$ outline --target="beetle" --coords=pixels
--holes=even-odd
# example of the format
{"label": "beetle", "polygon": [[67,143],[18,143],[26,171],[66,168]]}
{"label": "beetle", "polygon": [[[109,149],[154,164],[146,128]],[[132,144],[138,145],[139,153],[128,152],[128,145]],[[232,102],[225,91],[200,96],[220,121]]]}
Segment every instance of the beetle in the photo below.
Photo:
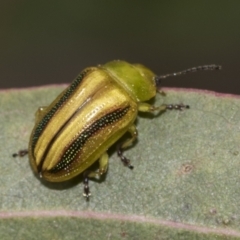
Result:
{"label": "beetle", "polygon": [[[81,72],[68,88],[61,93],[48,107],[40,107],[36,113],[35,125],[31,134],[28,150],[19,151],[19,154],[13,154],[14,157],[28,153],[32,169],[42,178],[51,182],[62,182],[73,178],[83,173],[84,192],[83,195],[88,199],[91,194],[88,185],[89,178],[97,178],[106,173],[108,166],[108,157],[107,150],[128,131],[131,137],[118,145],[117,153],[124,165],[133,169],[129,159],[123,155],[123,150],[132,145],[138,135],[136,127],[134,123],[137,117],[138,112],[152,112],[156,111],[161,112],[174,109],[179,111],[190,107],[188,105],[180,104],[164,104],[160,106],[153,106],[145,102],[155,96],[157,92],[163,93],[160,89],[160,83],[162,79],[171,76],[175,76],[199,70],[209,70],[220,69],[221,67],[217,65],[207,65],[189,69],[176,73],[158,76],[149,69],[140,64],[131,64],[125,61],[115,60],[105,64],[87,68]],[[99,159],[99,168],[96,172],[88,170],[91,165],[97,161]]]}

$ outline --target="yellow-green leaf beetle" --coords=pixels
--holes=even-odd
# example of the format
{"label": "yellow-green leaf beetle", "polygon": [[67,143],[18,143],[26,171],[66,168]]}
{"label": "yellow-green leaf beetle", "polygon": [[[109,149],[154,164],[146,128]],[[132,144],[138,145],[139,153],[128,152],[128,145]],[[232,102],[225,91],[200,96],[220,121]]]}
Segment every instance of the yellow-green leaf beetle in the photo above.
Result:
{"label": "yellow-green leaf beetle", "polygon": [[[60,182],[68,180],[82,173],[84,174],[84,196],[88,198],[90,194],[88,183],[88,178],[99,177],[107,171],[108,165],[108,157],[107,150],[112,145],[128,131],[132,137],[118,146],[118,155],[124,164],[131,169],[133,168],[127,158],[123,156],[123,149],[129,147],[137,137],[137,131],[134,124],[139,110],[143,112],[163,111],[170,109],[174,109],[181,110],[189,106],[181,104],[154,106],[144,102],[155,96],[160,84],[160,80],[169,76],[174,76],[198,70],[207,70],[220,69],[220,66],[214,65],[208,65],[190,69],[180,72],[161,76],[157,76],[150,70],[144,66],[139,64],[130,64],[124,61],[112,61],[105,64],[85,69],[72,83],[69,87],[65,90],[47,107],[42,107],[37,111],[35,124],[30,138],[28,152],[32,168],[39,176],[51,182]],[[99,159],[99,169],[94,172],[89,171],[88,168]],[[24,155],[28,151],[22,151],[17,155]]]}

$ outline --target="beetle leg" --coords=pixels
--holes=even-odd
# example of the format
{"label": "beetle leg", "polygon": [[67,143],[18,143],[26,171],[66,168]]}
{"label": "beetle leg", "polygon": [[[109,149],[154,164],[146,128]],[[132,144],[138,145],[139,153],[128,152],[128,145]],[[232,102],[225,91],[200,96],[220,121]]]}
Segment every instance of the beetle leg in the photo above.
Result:
{"label": "beetle leg", "polygon": [[22,150],[18,150],[20,151],[17,153],[12,154],[13,157],[18,157],[16,156],[23,157],[28,154],[28,150],[26,149]]}
{"label": "beetle leg", "polygon": [[156,111],[163,112],[167,110],[178,110],[189,109],[190,107],[189,105],[179,104],[163,104],[160,106],[154,106],[147,103],[140,103],[138,107],[138,110],[142,112],[151,112]]}
{"label": "beetle leg", "polygon": [[130,164],[130,160],[126,158],[123,154],[123,149],[124,149],[132,145],[132,143],[136,140],[138,133],[136,128],[135,125],[131,125],[128,130],[132,137],[121,144],[118,145],[117,149],[117,153],[124,165],[129,167],[131,169],[135,168]]}
{"label": "beetle leg", "polygon": [[91,194],[89,188],[89,184],[88,186],[89,179],[88,175],[89,171],[85,171],[83,175],[84,179],[83,181],[84,183],[84,191],[83,196],[87,198],[88,199],[89,198]]}
{"label": "beetle leg", "polygon": [[89,188],[88,181],[89,183],[89,178],[98,178],[106,172],[108,167],[109,158],[107,153],[105,152],[99,159],[99,169],[96,171],[85,171],[83,175],[84,179],[83,181],[84,183],[84,191],[83,196],[87,198],[89,198],[91,194]]}

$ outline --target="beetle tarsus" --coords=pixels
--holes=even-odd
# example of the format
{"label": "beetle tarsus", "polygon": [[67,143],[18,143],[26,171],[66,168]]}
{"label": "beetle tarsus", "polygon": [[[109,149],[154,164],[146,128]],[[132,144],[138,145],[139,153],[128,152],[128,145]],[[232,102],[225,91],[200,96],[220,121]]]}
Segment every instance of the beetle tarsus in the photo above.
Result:
{"label": "beetle tarsus", "polygon": [[189,105],[179,104],[168,104],[167,106],[166,104],[166,109],[171,110],[178,110],[182,111],[184,109],[188,109],[191,107]]}
{"label": "beetle tarsus", "polygon": [[89,198],[91,195],[88,182],[89,182],[89,180],[87,175],[85,172],[84,177],[84,182],[83,180],[84,184],[84,191],[83,195],[86,199],[90,199]]}
{"label": "beetle tarsus", "polygon": [[121,160],[124,166],[126,166],[130,169],[132,170],[134,167],[135,166],[132,166],[129,159],[128,159],[124,156],[123,155],[123,149],[119,146],[118,145],[117,153]]}
{"label": "beetle tarsus", "polygon": [[19,152],[17,153],[12,154],[13,157],[18,157],[16,156],[22,157],[28,154],[28,150],[24,149],[25,150],[19,150]]}

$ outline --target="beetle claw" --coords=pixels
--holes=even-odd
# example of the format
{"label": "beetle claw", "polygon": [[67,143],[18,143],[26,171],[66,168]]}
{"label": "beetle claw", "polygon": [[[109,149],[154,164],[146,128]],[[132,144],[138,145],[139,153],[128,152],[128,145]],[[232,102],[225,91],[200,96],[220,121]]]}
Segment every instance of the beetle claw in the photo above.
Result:
{"label": "beetle claw", "polygon": [[130,165],[127,166],[132,170],[134,169],[134,166]]}

